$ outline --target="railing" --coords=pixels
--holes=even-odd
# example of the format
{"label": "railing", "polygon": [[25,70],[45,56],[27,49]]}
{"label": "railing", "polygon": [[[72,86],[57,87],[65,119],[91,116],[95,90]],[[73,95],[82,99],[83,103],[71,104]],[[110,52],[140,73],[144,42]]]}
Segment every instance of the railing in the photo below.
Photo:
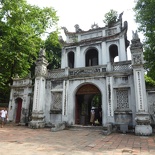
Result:
{"label": "railing", "polygon": [[69,76],[82,76],[91,75],[96,74],[94,75],[104,72],[106,72],[106,65],[102,66],[97,66],[85,67],[73,69],[69,69]]}
{"label": "railing", "polygon": [[66,76],[65,73],[65,69],[54,69],[56,70],[52,70],[48,71],[48,78],[62,78]]}
{"label": "railing", "polygon": [[118,71],[118,72],[131,70],[132,68],[131,61],[124,61],[120,62],[117,62],[113,63],[112,67],[113,65],[113,71]]}
{"label": "railing", "polygon": [[126,72],[130,70],[132,70],[132,68],[131,61],[124,61],[120,62],[116,62],[111,65],[111,63],[110,63],[107,65],[95,66],[87,67],[73,68],[69,69],[71,68],[60,69],[49,71],[48,72],[48,78],[54,78],[52,79],[58,78],[73,77],[88,76],[97,75],[101,75],[102,73],[114,71],[114,72],[118,71],[116,72]]}

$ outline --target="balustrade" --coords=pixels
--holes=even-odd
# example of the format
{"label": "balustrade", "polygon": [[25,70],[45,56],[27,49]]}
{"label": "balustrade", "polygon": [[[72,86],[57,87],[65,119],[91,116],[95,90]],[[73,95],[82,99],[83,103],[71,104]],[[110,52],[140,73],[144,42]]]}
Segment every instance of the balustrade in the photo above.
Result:
{"label": "balustrade", "polygon": [[[100,74],[108,72],[107,69],[107,65],[102,65],[100,66],[83,67],[77,68],[71,68],[70,70],[70,68],[54,70],[48,72],[48,78],[64,78],[69,76],[72,77],[87,76],[98,75],[102,75]],[[122,72],[132,70],[132,68],[131,61],[125,61],[121,62],[117,62],[112,64],[112,71]]]}

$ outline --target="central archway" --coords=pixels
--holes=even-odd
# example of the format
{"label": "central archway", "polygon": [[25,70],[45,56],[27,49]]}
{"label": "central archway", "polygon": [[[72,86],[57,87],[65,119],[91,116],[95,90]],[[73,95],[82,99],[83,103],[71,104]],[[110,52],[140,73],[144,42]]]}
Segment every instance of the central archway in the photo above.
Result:
{"label": "central archway", "polygon": [[101,106],[102,103],[101,98],[101,93],[100,91],[95,85],[91,84],[87,84],[83,85],[77,90],[76,97],[75,115],[75,124],[88,125],[90,124],[90,114],[91,108],[92,106],[98,108],[96,107]]}

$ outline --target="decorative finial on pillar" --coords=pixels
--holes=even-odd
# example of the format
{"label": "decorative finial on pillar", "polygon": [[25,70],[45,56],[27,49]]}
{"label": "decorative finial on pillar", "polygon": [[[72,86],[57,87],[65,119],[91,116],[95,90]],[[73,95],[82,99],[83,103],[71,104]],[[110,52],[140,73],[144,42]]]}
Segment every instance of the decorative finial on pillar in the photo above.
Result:
{"label": "decorative finial on pillar", "polygon": [[132,35],[131,46],[130,47],[131,53],[137,53],[137,48],[138,50],[139,48],[138,53],[141,52],[142,54],[143,50],[143,46],[138,35],[137,29],[134,33],[134,31],[132,31]]}
{"label": "decorative finial on pillar", "polygon": [[134,40],[137,39],[135,40],[139,39],[138,33],[136,29],[135,33],[133,30],[132,33],[132,39]]}
{"label": "decorative finial on pillar", "polygon": [[44,48],[41,48],[39,53],[39,57],[45,57],[45,55],[46,53]]}

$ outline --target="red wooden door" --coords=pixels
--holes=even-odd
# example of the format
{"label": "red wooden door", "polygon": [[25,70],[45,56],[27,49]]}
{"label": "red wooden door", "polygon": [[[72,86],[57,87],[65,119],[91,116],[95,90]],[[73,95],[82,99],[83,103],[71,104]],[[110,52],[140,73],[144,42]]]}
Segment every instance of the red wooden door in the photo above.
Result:
{"label": "red wooden door", "polygon": [[16,123],[19,123],[20,121],[21,114],[22,104],[22,99],[18,99],[17,101],[17,105],[16,118]]}

